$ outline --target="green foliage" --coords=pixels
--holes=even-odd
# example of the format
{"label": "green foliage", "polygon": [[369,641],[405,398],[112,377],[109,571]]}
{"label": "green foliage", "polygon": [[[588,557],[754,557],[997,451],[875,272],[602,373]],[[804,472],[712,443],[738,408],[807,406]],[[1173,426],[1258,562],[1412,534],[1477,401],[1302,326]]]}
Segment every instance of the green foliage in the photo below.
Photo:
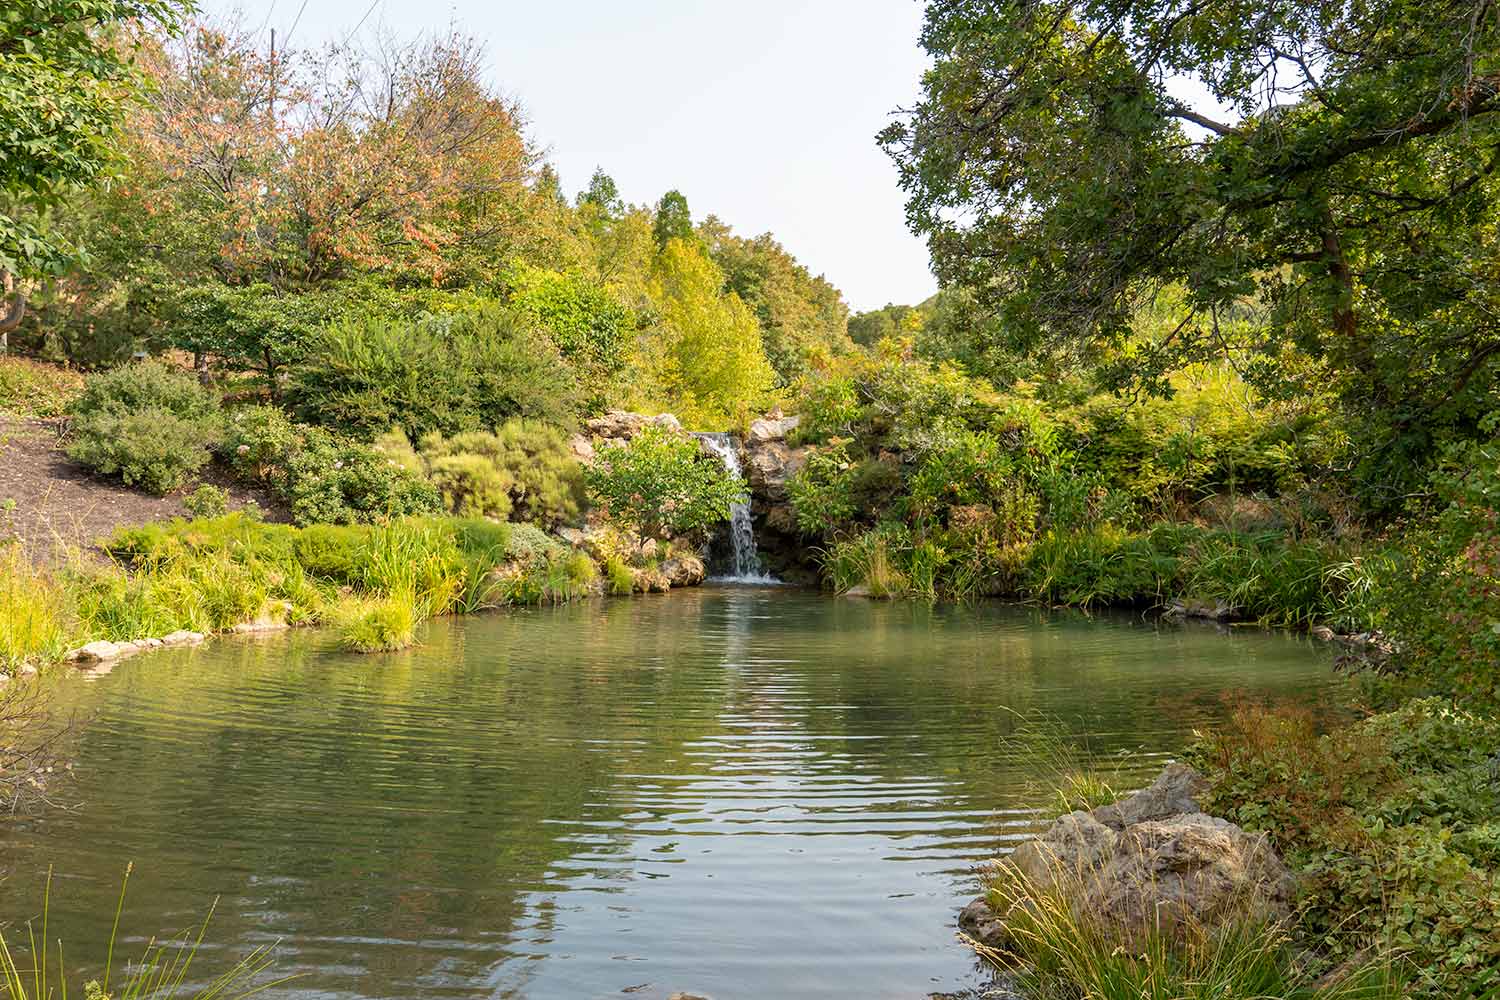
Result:
{"label": "green foliage", "polygon": [[628,360],[629,345],[637,321],[633,312],[605,288],[578,275],[531,268],[519,268],[511,275],[512,293],[510,307],[539,324],[578,375],[587,409],[601,411],[618,388],[617,382]]}
{"label": "green foliage", "polygon": [[1493,441],[1453,450],[1433,482],[1442,505],[1437,512],[1413,525],[1390,560],[1376,569],[1374,584],[1378,624],[1397,638],[1400,644],[1395,664],[1403,680],[1419,690],[1442,693],[1491,712],[1500,704],[1500,555],[1500,444]]}
{"label": "green foliage", "polygon": [[608,516],[635,529],[643,537],[664,540],[673,536],[700,534],[729,518],[732,506],[746,496],[745,482],[731,475],[715,457],[703,453],[695,439],[662,428],[647,427],[626,446],[601,452],[585,474],[590,497]]}
{"label": "green foliage", "polygon": [[[446,438],[433,433],[420,441],[420,459],[450,509],[470,516],[487,516],[535,523],[549,527],[578,522],[585,498],[582,468],[570,448],[567,437],[559,428],[539,421],[517,418],[505,422],[493,433],[469,432]],[[400,451],[399,443],[387,450]]]}
{"label": "green foliage", "polygon": [[681,192],[674,189],[665,193],[657,204],[653,226],[653,237],[658,249],[663,249],[672,240],[693,240],[694,233],[690,211],[687,200]]}
{"label": "green foliage", "polygon": [[68,450],[70,457],[105,474],[119,474],[124,481],[162,495],[178,487],[209,460],[211,447],[218,442],[222,427],[215,399],[189,374],[150,359],[91,376],[68,409],[73,418],[73,439]]}
{"label": "green foliage", "polygon": [[121,106],[135,77],[128,48],[115,40],[125,23],[138,20],[172,31],[188,5],[170,0],[29,0],[0,9],[0,194],[8,204],[0,216],[0,271],[25,276],[61,273],[72,261],[76,250],[47,229],[47,210],[59,204],[67,195],[84,187],[103,171],[110,158],[110,144],[120,124]]}
{"label": "green foliage", "polygon": [[1394,951],[1416,968],[1424,995],[1475,995],[1500,983],[1500,854],[1494,818],[1500,810],[1500,785],[1495,782],[1494,761],[1500,752],[1500,723],[1455,708],[1443,698],[1411,701],[1397,711],[1323,734],[1318,721],[1305,712],[1244,707],[1224,730],[1207,738],[1194,752],[1215,780],[1205,807],[1252,830],[1264,830],[1300,876],[1306,901],[1301,933],[1336,960],[1372,947]]}
{"label": "green foliage", "polygon": [[367,445],[317,427],[292,424],[283,413],[273,407],[248,407],[231,414],[221,452],[237,473],[265,483],[289,504],[294,521],[299,525],[367,523],[389,518],[435,513],[442,509],[441,497],[433,485],[392,458]]}
{"label": "green foliage", "polygon": [[206,519],[224,516],[228,510],[228,493],[221,488],[206,483],[200,485],[183,500],[184,506],[193,517]]}
{"label": "green foliage", "polygon": [[[1473,435],[1494,400],[1500,344],[1493,259],[1500,193],[1490,156],[1500,118],[1489,55],[1500,50],[1500,19],[1457,7],[1435,13],[1409,0],[1388,0],[1346,7],[1302,0],[1250,21],[1228,6],[1182,8],[1166,0],[1038,4],[1001,0],[992,4],[930,2],[921,41],[935,60],[914,110],[881,134],[908,192],[908,219],[928,239],[938,276],[1000,314],[996,329],[1009,351],[1031,358],[1051,354],[1102,365],[1111,382],[1169,391],[1164,375],[1180,366],[1229,353],[1256,386],[1278,398],[1332,390],[1356,433],[1364,489],[1372,507],[1390,509],[1415,486],[1436,438]],[[1131,323],[1150,296],[1179,283],[1186,293],[1173,322],[1156,336],[1136,337]],[[1209,98],[1194,108],[1170,83],[1187,77],[1201,82]]]}
{"label": "green foliage", "polygon": [[623,559],[615,555],[609,555],[604,562],[604,573],[607,583],[607,593],[616,596],[627,596],[634,592],[635,580],[633,572]]}
{"label": "green foliage", "polygon": [[736,294],[723,292],[724,276],[697,241],[673,239],[657,254],[646,289],[659,321],[642,340],[635,361],[632,404],[644,408],[671,408],[689,425],[711,429],[722,427],[745,416],[763,402],[774,381],[774,372],[767,362],[756,317]]}
{"label": "green foliage", "polygon": [[519,314],[493,304],[460,313],[405,321],[359,316],[330,325],[315,337],[296,367],[288,395],[289,402],[307,420],[367,439],[399,426],[414,440],[432,432],[450,434],[492,427],[517,414],[565,423],[576,411],[575,377],[546,336]]}

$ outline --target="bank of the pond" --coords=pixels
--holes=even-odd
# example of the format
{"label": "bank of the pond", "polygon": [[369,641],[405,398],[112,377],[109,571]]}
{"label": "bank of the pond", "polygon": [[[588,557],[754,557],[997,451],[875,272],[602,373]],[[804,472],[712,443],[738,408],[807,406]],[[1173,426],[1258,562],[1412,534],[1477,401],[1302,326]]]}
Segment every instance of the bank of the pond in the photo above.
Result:
{"label": "bank of the pond", "polygon": [[0,552],[0,673],[30,672],[65,659],[85,662],[115,659],[160,646],[200,641],[206,635],[231,631],[266,631],[306,625],[331,626],[347,649],[362,651],[392,650],[411,646],[421,625],[431,618],[501,607],[559,603],[594,594],[628,594],[698,584],[705,572],[695,552],[664,545],[642,553],[606,530],[590,534],[590,549],[577,548],[533,526],[472,518],[405,518],[378,525],[315,525],[304,528],[272,523],[239,512],[216,518],[174,521],[121,529],[102,544],[112,562],[76,559],[59,567],[32,563],[17,546]]}

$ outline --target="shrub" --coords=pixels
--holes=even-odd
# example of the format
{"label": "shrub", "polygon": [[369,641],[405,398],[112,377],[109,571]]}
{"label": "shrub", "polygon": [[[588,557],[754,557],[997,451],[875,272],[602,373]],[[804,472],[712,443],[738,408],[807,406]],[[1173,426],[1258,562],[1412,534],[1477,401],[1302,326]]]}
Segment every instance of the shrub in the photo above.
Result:
{"label": "shrub", "polygon": [[197,518],[215,518],[225,515],[228,510],[228,495],[226,491],[210,484],[202,484],[182,501],[188,512]]}
{"label": "shrub", "polygon": [[627,361],[630,336],[634,332],[635,315],[606,289],[575,275],[522,266],[509,276],[512,286],[511,307],[530,317],[544,329],[563,356],[577,371],[590,409],[602,409]]}
{"label": "shrub", "polygon": [[1321,735],[1319,723],[1307,712],[1244,706],[1223,728],[1200,743],[1191,754],[1214,779],[1205,810],[1267,834],[1300,877],[1304,892],[1303,935],[1337,960],[1372,948],[1393,949],[1416,969],[1419,986],[1433,995],[1471,995],[1500,984],[1500,836],[1493,818],[1500,813],[1500,784],[1494,780],[1494,762],[1500,750],[1500,722],[1473,715],[1437,698],[1410,702],[1399,710]]}
{"label": "shrub", "polygon": [[629,566],[619,556],[611,555],[604,561],[604,572],[607,582],[607,592],[612,595],[619,596],[628,596],[634,591],[634,575]]}
{"label": "shrub", "polygon": [[130,364],[88,378],[80,395],[70,404],[74,438],[68,450],[70,457],[105,474],[119,474],[125,482],[161,494],[181,486],[209,460],[209,450],[218,440],[222,431],[216,400],[190,375],[156,360]]}
{"label": "shrub", "polygon": [[102,412],[80,417],[74,423],[74,438],[67,451],[70,457],[88,467],[107,475],[119,475],[127,485],[136,485],[161,496],[183,485],[210,460],[210,449],[217,439],[217,429],[209,424],[186,420],[165,409],[151,408],[130,413]]}
{"label": "shrub", "polygon": [[303,418],[368,440],[398,425],[413,440],[433,432],[448,434],[494,427],[515,414],[563,422],[576,416],[575,379],[553,344],[526,319],[493,303],[459,313],[405,320],[360,315],[329,326],[312,339],[288,389],[288,400]]}
{"label": "shrub", "polygon": [[432,484],[391,457],[371,447],[320,428],[293,424],[282,412],[270,407],[248,407],[231,414],[222,453],[236,472],[262,482],[290,505],[294,522],[300,525],[323,523],[344,524],[367,523],[381,519],[436,513],[442,509],[441,497]]}
{"label": "shrub", "polygon": [[591,497],[608,515],[634,528],[641,536],[662,540],[677,535],[701,533],[729,518],[732,506],[746,498],[745,482],[729,473],[717,458],[703,453],[696,441],[661,428],[645,428],[627,446],[602,452],[585,474]]}
{"label": "shrub", "polygon": [[530,605],[563,603],[588,595],[597,576],[597,567],[585,553],[560,549],[537,554],[518,566],[504,581],[504,595],[506,603],[516,605]]}
{"label": "shrub", "polygon": [[[469,432],[446,438],[433,433],[420,442],[421,459],[451,510],[471,516],[508,517],[549,527],[578,522],[586,498],[582,467],[573,454],[566,435],[556,426],[516,417],[502,424],[495,433]],[[385,447],[398,452],[400,446],[392,441]]]}

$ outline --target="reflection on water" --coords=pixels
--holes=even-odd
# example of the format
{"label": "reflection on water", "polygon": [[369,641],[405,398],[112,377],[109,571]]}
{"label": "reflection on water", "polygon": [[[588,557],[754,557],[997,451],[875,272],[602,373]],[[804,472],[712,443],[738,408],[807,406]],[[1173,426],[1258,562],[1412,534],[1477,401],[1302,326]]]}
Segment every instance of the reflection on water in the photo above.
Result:
{"label": "reflection on water", "polygon": [[939,609],[832,599],[781,589],[710,589],[436,623],[421,650],[365,658],[340,653],[315,633],[141,656],[91,682],[69,679],[59,699],[88,720],[73,740],[80,808],[0,829],[0,852],[14,873],[0,888],[0,921],[33,912],[47,864],[56,866],[51,922],[78,960],[105,942],[121,869],[135,861],[126,925],[141,934],[184,927],[220,896],[204,972],[253,945],[280,939],[278,968],[307,974],[281,997],[605,997],[660,998],[684,989],[720,999],[837,996],[906,1000],[979,982],[970,960],[953,938],[953,911],[973,888],[972,865],[1034,828],[1037,765],[1007,739],[1027,712],[1054,716],[1099,752],[1128,752],[1135,774],[1148,775],[1238,690],[1313,698],[1328,685],[1326,653],[1290,636],[1151,627],[1129,619],[1096,620],[997,606]]}

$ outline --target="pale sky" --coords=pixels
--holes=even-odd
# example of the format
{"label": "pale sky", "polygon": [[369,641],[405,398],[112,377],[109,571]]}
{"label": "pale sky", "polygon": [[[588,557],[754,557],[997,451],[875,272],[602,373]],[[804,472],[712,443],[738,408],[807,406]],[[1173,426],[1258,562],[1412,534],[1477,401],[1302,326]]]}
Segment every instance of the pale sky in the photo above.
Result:
{"label": "pale sky", "polygon": [[894,108],[912,105],[927,58],[917,45],[922,9],[918,0],[762,0],[752,3],[698,0],[456,0],[450,3],[395,0],[277,0],[199,0],[206,14],[241,10],[245,27],[276,27],[279,45],[291,30],[293,46],[342,39],[364,18],[363,34],[379,29],[405,38],[455,25],[487,43],[494,84],[522,102],[530,117],[530,135],[548,154],[570,196],[586,185],[597,164],[613,176],[627,202],[652,203],[674,186],[685,194],[696,220],[712,212],[746,237],[769,231],[808,268],[834,282],[854,310],[921,301],[936,290],[924,243],[907,230],[894,166],[873,141]]}

